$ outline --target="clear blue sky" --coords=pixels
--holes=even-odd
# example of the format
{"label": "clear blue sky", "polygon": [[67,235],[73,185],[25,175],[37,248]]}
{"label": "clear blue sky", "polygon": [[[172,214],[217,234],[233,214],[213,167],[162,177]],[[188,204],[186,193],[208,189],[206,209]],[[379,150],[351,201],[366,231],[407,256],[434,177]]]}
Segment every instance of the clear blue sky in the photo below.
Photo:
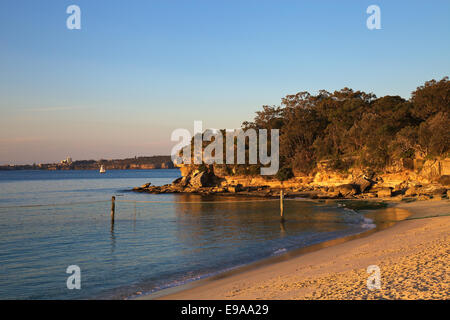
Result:
{"label": "clear blue sky", "polygon": [[[177,128],[193,129],[193,120],[203,120],[205,127],[222,128],[238,128],[243,121],[252,119],[255,111],[265,104],[278,104],[283,96],[301,91],[336,90],[346,86],[381,95],[399,94],[407,99],[416,87],[433,78],[439,79],[450,74],[450,1],[275,1],[256,0],[222,1],[74,0],[1,0],[0,9],[0,163],[54,162],[71,155],[75,159],[91,159],[125,157],[137,155],[168,154],[175,143],[170,141],[170,133]],[[367,30],[366,25],[366,7],[375,3],[381,7],[381,30]],[[82,30],[66,29],[66,7],[72,4],[80,5]]]}

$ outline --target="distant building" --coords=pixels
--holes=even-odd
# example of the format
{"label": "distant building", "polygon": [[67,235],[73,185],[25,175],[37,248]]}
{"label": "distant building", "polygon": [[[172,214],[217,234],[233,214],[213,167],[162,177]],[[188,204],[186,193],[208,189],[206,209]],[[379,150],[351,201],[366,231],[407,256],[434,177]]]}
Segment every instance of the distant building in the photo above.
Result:
{"label": "distant building", "polygon": [[72,164],[72,159],[71,157],[67,157],[66,159],[61,161],[61,164],[64,164],[68,165]]}

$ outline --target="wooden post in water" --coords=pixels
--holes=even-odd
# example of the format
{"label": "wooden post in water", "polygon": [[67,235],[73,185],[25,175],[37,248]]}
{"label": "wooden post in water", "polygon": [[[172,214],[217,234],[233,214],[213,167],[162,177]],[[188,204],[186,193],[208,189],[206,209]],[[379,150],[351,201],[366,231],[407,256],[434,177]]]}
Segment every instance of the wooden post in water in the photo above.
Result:
{"label": "wooden post in water", "polygon": [[280,212],[281,222],[285,221],[284,220],[284,212],[283,212],[284,210],[283,205],[284,195],[284,191],[282,188],[280,191]]}
{"label": "wooden post in water", "polygon": [[111,205],[111,223],[114,224],[115,214],[115,196],[112,196]]}

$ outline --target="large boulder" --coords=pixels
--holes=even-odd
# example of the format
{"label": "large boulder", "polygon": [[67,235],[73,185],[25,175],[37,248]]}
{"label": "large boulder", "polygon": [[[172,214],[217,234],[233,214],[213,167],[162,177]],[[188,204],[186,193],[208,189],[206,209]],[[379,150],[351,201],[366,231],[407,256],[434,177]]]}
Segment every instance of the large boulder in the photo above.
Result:
{"label": "large boulder", "polygon": [[190,177],[183,176],[183,177],[178,178],[171,183],[179,187],[185,187],[189,184],[190,178]]}
{"label": "large boulder", "polygon": [[358,187],[352,184],[342,184],[344,185],[337,186],[334,190],[335,192],[339,192],[343,197],[346,197],[354,195],[358,193]]}
{"label": "large boulder", "polygon": [[438,195],[445,194],[447,190],[447,188],[443,187],[439,184],[428,184],[430,185],[423,186],[420,190],[420,194],[433,195]]}
{"label": "large boulder", "polygon": [[446,186],[450,186],[450,175],[445,175],[441,176],[438,180],[438,182],[442,185]]}
{"label": "large boulder", "polygon": [[216,176],[219,177],[224,177],[228,176],[228,171],[226,165],[219,165],[215,164],[213,167],[213,171]]}
{"label": "large boulder", "polygon": [[392,196],[392,188],[380,188],[382,189],[378,190],[377,195],[379,198],[390,197]]}
{"label": "large boulder", "polygon": [[432,190],[431,193],[433,195],[442,195],[446,194],[447,190],[446,188],[436,188]]}
{"label": "large boulder", "polygon": [[202,171],[204,172],[199,172],[194,175],[194,176],[190,178],[190,184],[191,186],[196,188],[205,187],[209,187],[214,185],[214,175],[212,174],[208,171]]}
{"label": "large boulder", "polygon": [[151,187],[151,183],[147,183],[145,184],[144,184],[139,187],[135,187],[134,186],[133,191],[137,191],[142,192],[150,188]]}
{"label": "large boulder", "polygon": [[356,186],[359,190],[359,192],[363,193],[369,191],[372,185],[373,185],[373,181],[364,177],[361,177],[352,182],[352,185]]}
{"label": "large boulder", "polygon": [[239,184],[232,186],[228,186],[228,191],[232,193],[235,193],[243,191],[243,186],[240,184]]}
{"label": "large boulder", "polygon": [[184,177],[180,177],[176,179],[171,183],[175,185],[177,184],[180,184],[182,180]]}
{"label": "large boulder", "polygon": [[146,183],[140,186],[141,189],[146,189],[151,185],[150,181],[149,183]]}
{"label": "large boulder", "polygon": [[405,191],[405,196],[416,196],[418,192],[417,188],[413,186],[412,186]]}
{"label": "large boulder", "polygon": [[327,191],[326,195],[330,198],[339,198],[343,195],[338,191]]}

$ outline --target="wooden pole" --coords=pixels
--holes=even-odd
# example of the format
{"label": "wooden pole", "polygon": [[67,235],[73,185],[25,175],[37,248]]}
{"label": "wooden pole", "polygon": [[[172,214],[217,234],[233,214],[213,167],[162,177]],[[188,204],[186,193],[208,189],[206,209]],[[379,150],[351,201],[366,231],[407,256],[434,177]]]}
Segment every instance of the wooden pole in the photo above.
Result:
{"label": "wooden pole", "polygon": [[284,191],[282,188],[280,191],[280,215],[282,223],[284,220],[284,214],[283,210],[284,212],[283,203],[284,195]]}
{"label": "wooden pole", "polygon": [[111,221],[112,225],[114,223],[115,215],[115,196],[112,196],[111,203]]}

